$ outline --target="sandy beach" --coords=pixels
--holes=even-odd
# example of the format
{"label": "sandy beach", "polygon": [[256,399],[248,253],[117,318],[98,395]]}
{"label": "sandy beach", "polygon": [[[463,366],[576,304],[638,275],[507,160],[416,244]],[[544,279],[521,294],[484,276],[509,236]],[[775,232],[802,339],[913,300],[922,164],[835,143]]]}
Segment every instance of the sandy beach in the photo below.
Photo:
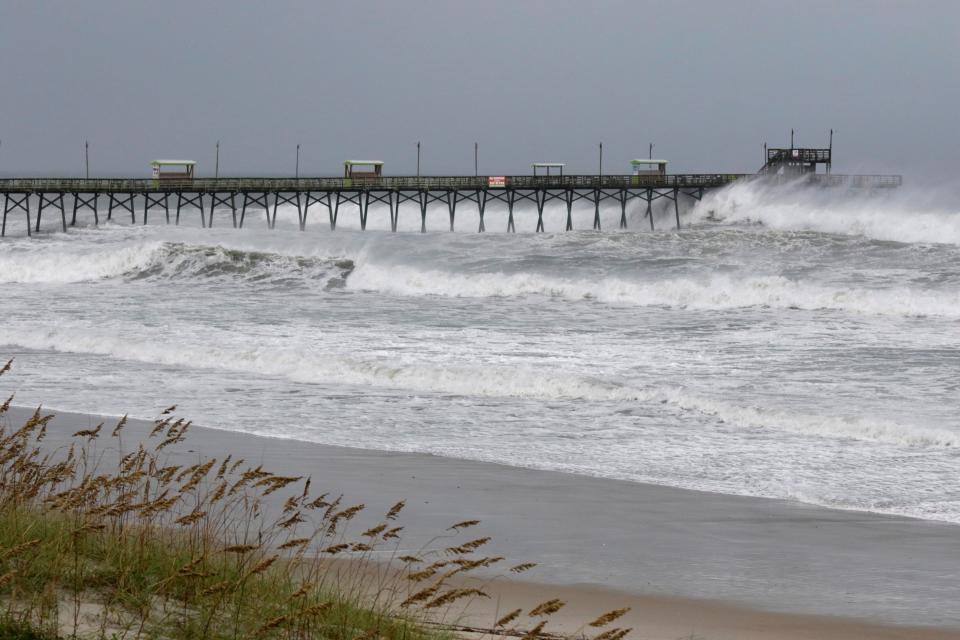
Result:
{"label": "sandy beach", "polygon": [[[464,622],[488,626],[498,613],[556,597],[571,602],[555,620],[558,631],[574,631],[602,611],[625,606],[634,608],[624,621],[643,637],[764,638],[960,638],[960,528],[952,525],[865,513],[839,511],[788,502],[713,494],[414,454],[377,452],[195,428],[177,457],[220,456],[230,453],[289,475],[312,475],[314,485],[366,504],[371,515],[382,513],[398,500],[407,499],[405,544],[411,552],[454,522],[470,518],[482,519],[478,534],[494,536],[489,551],[517,562],[538,562],[528,582],[490,578],[491,599],[475,602]],[[72,431],[96,425],[100,417],[57,412],[46,442],[55,447],[67,442]],[[146,434],[149,423],[133,420],[123,434],[128,447]],[[15,425],[29,410],[13,409],[7,421]],[[100,440],[100,447],[114,447],[116,441]]]}

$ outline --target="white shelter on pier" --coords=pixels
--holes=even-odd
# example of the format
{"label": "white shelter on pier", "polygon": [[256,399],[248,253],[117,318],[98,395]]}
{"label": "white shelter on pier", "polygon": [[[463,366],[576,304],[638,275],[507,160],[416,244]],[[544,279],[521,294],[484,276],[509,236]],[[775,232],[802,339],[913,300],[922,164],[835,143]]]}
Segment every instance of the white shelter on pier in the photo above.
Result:
{"label": "white shelter on pier", "polygon": [[531,163],[534,177],[538,175],[538,168],[542,173],[544,175],[551,176],[551,169],[558,173],[561,177],[566,163],[539,162]]}
{"label": "white shelter on pier", "polygon": [[[190,181],[194,178],[194,171],[196,162],[191,160],[154,160],[150,163],[152,168],[152,178],[155,180],[167,180]],[[171,166],[174,170],[170,170]]]}
{"label": "white shelter on pier", "polygon": [[665,176],[668,161],[660,159],[635,159],[630,161],[632,171],[632,175],[650,175]]}

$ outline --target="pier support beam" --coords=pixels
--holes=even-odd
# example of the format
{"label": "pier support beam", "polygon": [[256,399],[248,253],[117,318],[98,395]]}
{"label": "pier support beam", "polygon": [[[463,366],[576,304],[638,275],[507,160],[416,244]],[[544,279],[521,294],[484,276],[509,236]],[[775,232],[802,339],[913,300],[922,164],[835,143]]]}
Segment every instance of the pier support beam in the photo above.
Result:
{"label": "pier support beam", "polygon": [[626,190],[621,189],[619,193],[619,199],[621,207],[621,215],[619,227],[621,229],[627,229],[626,207],[627,203],[627,194]]}
{"label": "pier support beam", "polygon": [[426,233],[426,225],[425,223],[427,210],[430,203],[439,202],[441,201],[447,203],[449,208],[449,201],[446,192],[433,193],[428,189],[424,189],[420,192],[422,197],[421,202],[421,232]]}
{"label": "pier support beam", "polygon": [[597,231],[601,231],[600,208],[600,189],[595,189],[593,194],[595,207],[595,213],[593,223],[593,229]]}
{"label": "pier support beam", "polygon": [[[274,229],[276,224],[276,220],[278,208],[281,204],[291,204],[296,206],[298,218],[298,226],[302,232],[305,228],[305,222],[303,212],[301,206],[300,192],[296,192],[292,195],[276,192],[274,195],[274,200],[273,215],[268,228]],[[211,215],[211,227],[212,225],[212,213]]]}
{"label": "pier support beam", "polygon": [[57,209],[61,212],[62,229],[66,233],[67,227],[66,218],[63,197],[64,199],[64,192],[57,193],[50,195],[42,192],[38,194],[39,198],[38,205],[35,231],[39,232],[40,228],[42,213],[45,207],[52,207]]}
{"label": "pier support beam", "polygon": [[156,196],[148,192],[144,194],[145,198],[144,202],[143,219],[143,224],[146,225],[148,221],[148,213],[151,208],[162,206],[164,210],[165,214],[166,223],[169,224],[170,220],[168,201],[169,193],[163,193]]}
{"label": "pier support beam", "polygon": [[648,188],[646,198],[647,203],[646,212],[646,217],[649,218],[649,222],[651,231],[655,230],[654,227],[654,222],[652,214],[652,189]]}
{"label": "pier support beam", "polygon": [[680,223],[679,206],[678,202],[679,200],[679,189],[674,188],[673,193],[674,206],[675,212],[676,224],[676,228],[678,231],[681,227]]}
{"label": "pier support beam", "polygon": [[544,232],[543,215],[543,210],[546,199],[546,192],[538,190],[535,193],[538,216],[537,223],[536,232]]}
{"label": "pier support beam", "polygon": [[99,220],[97,208],[98,193],[88,194],[85,198],[83,194],[75,192],[73,194],[73,211],[70,225],[75,227],[77,219],[77,214],[80,209],[85,207],[91,209],[94,215],[95,225],[99,225]]}
{"label": "pier support beam", "polygon": [[477,190],[477,201],[479,217],[479,225],[478,232],[481,233],[485,232],[485,223],[484,219],[487,196],[487,190]]}
{"label": "pier support beam", "polygon": [[27,235],[31,236],[31,222],[29,202],[30,193],[17,194],[15,193],[5,193],[5,200],[2,227],[0,227],[0,237],[5,236],[5,231],[8,213],[22,208],[26,215],[26,225]]}
{"label": "pier support beam", "polygon": [[222,195],[212,191],[211,195],[210,226],[212,229],[214,214],[217,205],[221,205],[228,206],[231,211],[233,228],[237,228],[237,222],[235,200],[235,192],[232,191]]}
{"label": "pier support beam", "polygon": [[389,200],[391,223],[391,232],[397,232],[399,208],[400,203],[399,198],[399,194],[395,194],[391,191],[389,195]]}
{"label": "pier support beam", "polygon": [[450,232],[454,232],[455,228],[455,215],[458,196],[458,192],[455,190],[447,192],[447,200],[449,216],[449,228]]}
{"label": "pier support beam", "polygon": [[341,191],[337,191],[336,197],[334,204],[332,223],[331,229],[335,230],[338,220],[339,208],[341,204],[348,203],[356,204],[361,210],[361,217],[365,222],[365,216],[363,213],[363,193],[361,192],[345,193]]}
{"label": "pier support beam", "polygon": [[239,227],[242,228],[245,219],[245,215],[248,205],[252,204],[261,207],[264,211],[268,229],[271,228],[268,196],[269,198],[269,192],[262,192],[259,196],[254,192],[245,192],[243,194],[244,198],[241,213]]}
{"label": "pier support beam", "polygon": [[[85,208],[93,211],[95,224],[99,224],[98,196],[109,197],[108,220],[115,209],[129,211],[132,223],[136,224],[136,198],[143,197],[143,225],[149,224],[149,211],[162,207],[169,225],[171,213],[170,195],[177,194],[177,223],[184,206],[199,208],[203,228],[213,227],[215,212],[229,206],[234,227],[243,227],[248,206],[262,207],[268,228],[275,228],[280,204],[296,206],[300,231],[305,229],[310,207],[318,203],[327,206],[331,231],[337,228],[339,206],[347,201],[358,206],[361,229],[366,230],[370,205],[380,202],[388,206],[391,232],[399,231],[399,211],[403,203],[416,199],[420,207],[421,233],[425,233],[429,204],[444,201],[451,231],[455,231],[458,204],[463,201],[475,201],[479,215],[477,232],[486,232],[486,205],[492,200],[502,200],[508,212],[507,232],[516,233],[516,216],[531,220],[536,206],[535,232],[545,233],[546,205],[551,199],[562,200],[567,207],[563,230],[574,231],[572,208],[580,198],[593,203],[592,229],[602,230],[601,205],[607,199],[619,201],[619,229],[628,228],[627,210],[631,199],[643,199],[651,230],[656,230],[651,201],[663,198],[673,201],[676,229],[681,229],[679,198],[683,195],[688,209],[709,190],[727,185],[738,176],[671,176],[664,177],[584,176],[552,180],[517,176],[491,187],[485,178],[450,177],[369,179],[352,182],[334,178],[302,179],[296,182],[280,178],[255,178],[224,181],[198,179],[183,185],[179,192],[177,183],[139,180],[0,180],[0,194],[4,199],[4,225],[11,212],[25,211],[31,235],[42,227],[42,215],[48,207],[61,210],[61,227],[67,229],[65,197],[73,196],[71,226],[76,225],[78,212]],[[864,189],[875,183],[858,176],[853,185]],[[32,220],[32,197],[38,197],[37,221]],[[244,197],[239,224],[237,220],[237,195]],[[205,199],[209,196],[211,209],[208,221]],[[522,200],[529,200],[532,206],[516,208]],[[832,175],[830,182],[820,180],[817,184],[839,184]],[[472,209],[459,207],[461,218]],[[891,178],[885,185],[900,185]]]}
{"label": "pier support beam", "polygon": [[388,205],[391,223],[391,230],[396,232],[396,222],[394,206],[394,191],[389,191],[384,194],[371,191],[365,191],[365,205],[361,215],[362,228],[365,229],[369,213],[369,206],[371,202],[384,204]]}
{"label": "pier support beam", "polygon": [[333,218],[333,213],[330,192],[320,192],[319,196],[315,195],[311,192],[307,191],[305,194],[305,198],[303,212],[303,217],[301,225],[301,230],[305,230],[309,208],[314,204],[320,204],[327,207],[332,231],[334,229]]}
{"label": "pier support beam", "polygon": [[202,228],[206,228],[207,224],[206,223],[205,211],[201,192],[191,196],[182,192],[178,192],[178,198],[176,214],[176,224],[179,225],[180,215],[183,205],[194,206],[200,210]]}
{"label": "pier support beam", "polygon": [[426,216],[428,204],[428,192],[424,191],[419,191],[419,198],[421,217],[421,233],[426,233]]}
{"label": "pier support beam", "polygon": [[400,190],[395,191],[396,202],[396,206],[394,218],[392,221],[394,231],[396,231],[399,219],[399,213],[400,205],[405,202],[414,201],[421,202],[421,191],[419,190],[411,192],[409,191],[405,192]]}
{"label": "pier support beam", "polygon": [[134,205],[135,193],[109,193],[108,221],[112,220],[112,212],[116,206],[127,211],[131,214],[131,223],[135,225],[135,209]]}

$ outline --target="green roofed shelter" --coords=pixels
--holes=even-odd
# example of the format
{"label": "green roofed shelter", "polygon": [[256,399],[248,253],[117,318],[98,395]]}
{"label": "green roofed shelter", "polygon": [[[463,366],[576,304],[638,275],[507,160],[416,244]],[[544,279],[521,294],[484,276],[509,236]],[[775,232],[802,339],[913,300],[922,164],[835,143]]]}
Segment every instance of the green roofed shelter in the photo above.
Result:
{"label": "green roofed shelter", "polygon": [[630,161],[633,175],[666,175],[667,160],[657,159],[635,159]]}
{"label": "green roofed shelter", "polygon": [[344,178],[378,178],[382,176],[383,161],[375,160],[344,160]]}
{"label": "green roofed shelter", "polygon": [[[152,176],[154,180],[192,180],[194,176],[194,171],[196,162],[191,160],[154,160],[150,163],[152,168]],[[167,168],[180,169],[178,170],[171,170]]]}
{"label": "green roofed shelter", "polygon": [[534,176],[538,176],[538,169],[545,172],[547,176],[551,175],[551,169],[559,170],[559,175],[562,176],[565,163],[546,162],[536,162],[531,164]]}

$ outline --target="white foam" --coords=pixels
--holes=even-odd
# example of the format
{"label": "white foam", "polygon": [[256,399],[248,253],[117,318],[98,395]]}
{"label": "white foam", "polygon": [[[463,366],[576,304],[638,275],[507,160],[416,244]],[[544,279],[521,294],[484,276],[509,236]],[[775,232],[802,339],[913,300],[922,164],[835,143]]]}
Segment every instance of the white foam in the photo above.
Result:
{"label": "white foam", "polygon": [[232,280],[262,281],[295,278],[324,285],[330,275],[340,276],[353,267],[352,263],[320,258],[310,258],[248,250],[233,250],[220,245],[185,244],[180,242],[142,241],[80,245],[76,242],[67,241],[53,244],[22,245],[11,252],[0,254],[0,283],[39,283],[62,284],[93,281],[124,276],[172,279],[198,278],[207,280],[216,277]]}
{"label": "white foam", "polygon": [[862,194],[813,189],[802,185],[766,187],[760,182],[736,183],[728,188],[709,193],[686,217],[693,223],[715,218],[727,223],[759,222],[772,229],[815,231],[837,234],[865,236],[872,239],[910,243],[941,243],[960,244],[960,209],[935,202],[936,193],[932,192],[919,193],[906,188],[880,193]]}
{"label": "white foam", "polygon": [[780,276],[734,277],[716,274],[695,278],[676,278],[641,282],[612,277],[591,280],[553,277],[531,272],[514,274],[496,273],[454,273],[408,266],[364,263],[358,266],[347,282],[348,289],[374,291],[401,296],[501,297],[539,295],[572,299],[593,299],[607,303],[641,306],[655,306],[713,310],[759,307],[813,310],[828,309],[867,314],[911,316],[960,316],[960,291],[936,291],[901,288],[875,289],[843,289],[796,281]]}
{"label": "white foam", "polygon": [[[492,363],[465,364],[397,358],[352,357],[298,346],[279,345],[275,342],[231,345],[209,332],[207,342],[193,345],[186,340],[138,340],[96,327],[34,327],[25,329],[12,328],[4,333],[3,343],[24,348],[102,355],[127,360],[173,366],[247,372],[277,376],[301,383],[363,385],[420,392],[487,397],[531,398],[544,400],[581,399],[593,401],[649,404],[682,412],[694,412],[743,428],[776,430],[805,436],[863,440],[912,447],[960,447],[960,434],[940,429],[856,416],[819,416],[740,405],[701,396],[678,387],[640,387],[577,373],[518,364],[499,365]],[[150,330],[144,326],[142,333],[147,336]]]}
{"label": "white foam", "polygon": [[164,242],[141,242],[120,246],[75,245],[71,243],[59,243],[55,246],[39,242],[32,246],[20,246],[8,251],[0,252],[0,283],[73,283],[97,280],[121,275],[148,266],[160,259],[164,251]]}

